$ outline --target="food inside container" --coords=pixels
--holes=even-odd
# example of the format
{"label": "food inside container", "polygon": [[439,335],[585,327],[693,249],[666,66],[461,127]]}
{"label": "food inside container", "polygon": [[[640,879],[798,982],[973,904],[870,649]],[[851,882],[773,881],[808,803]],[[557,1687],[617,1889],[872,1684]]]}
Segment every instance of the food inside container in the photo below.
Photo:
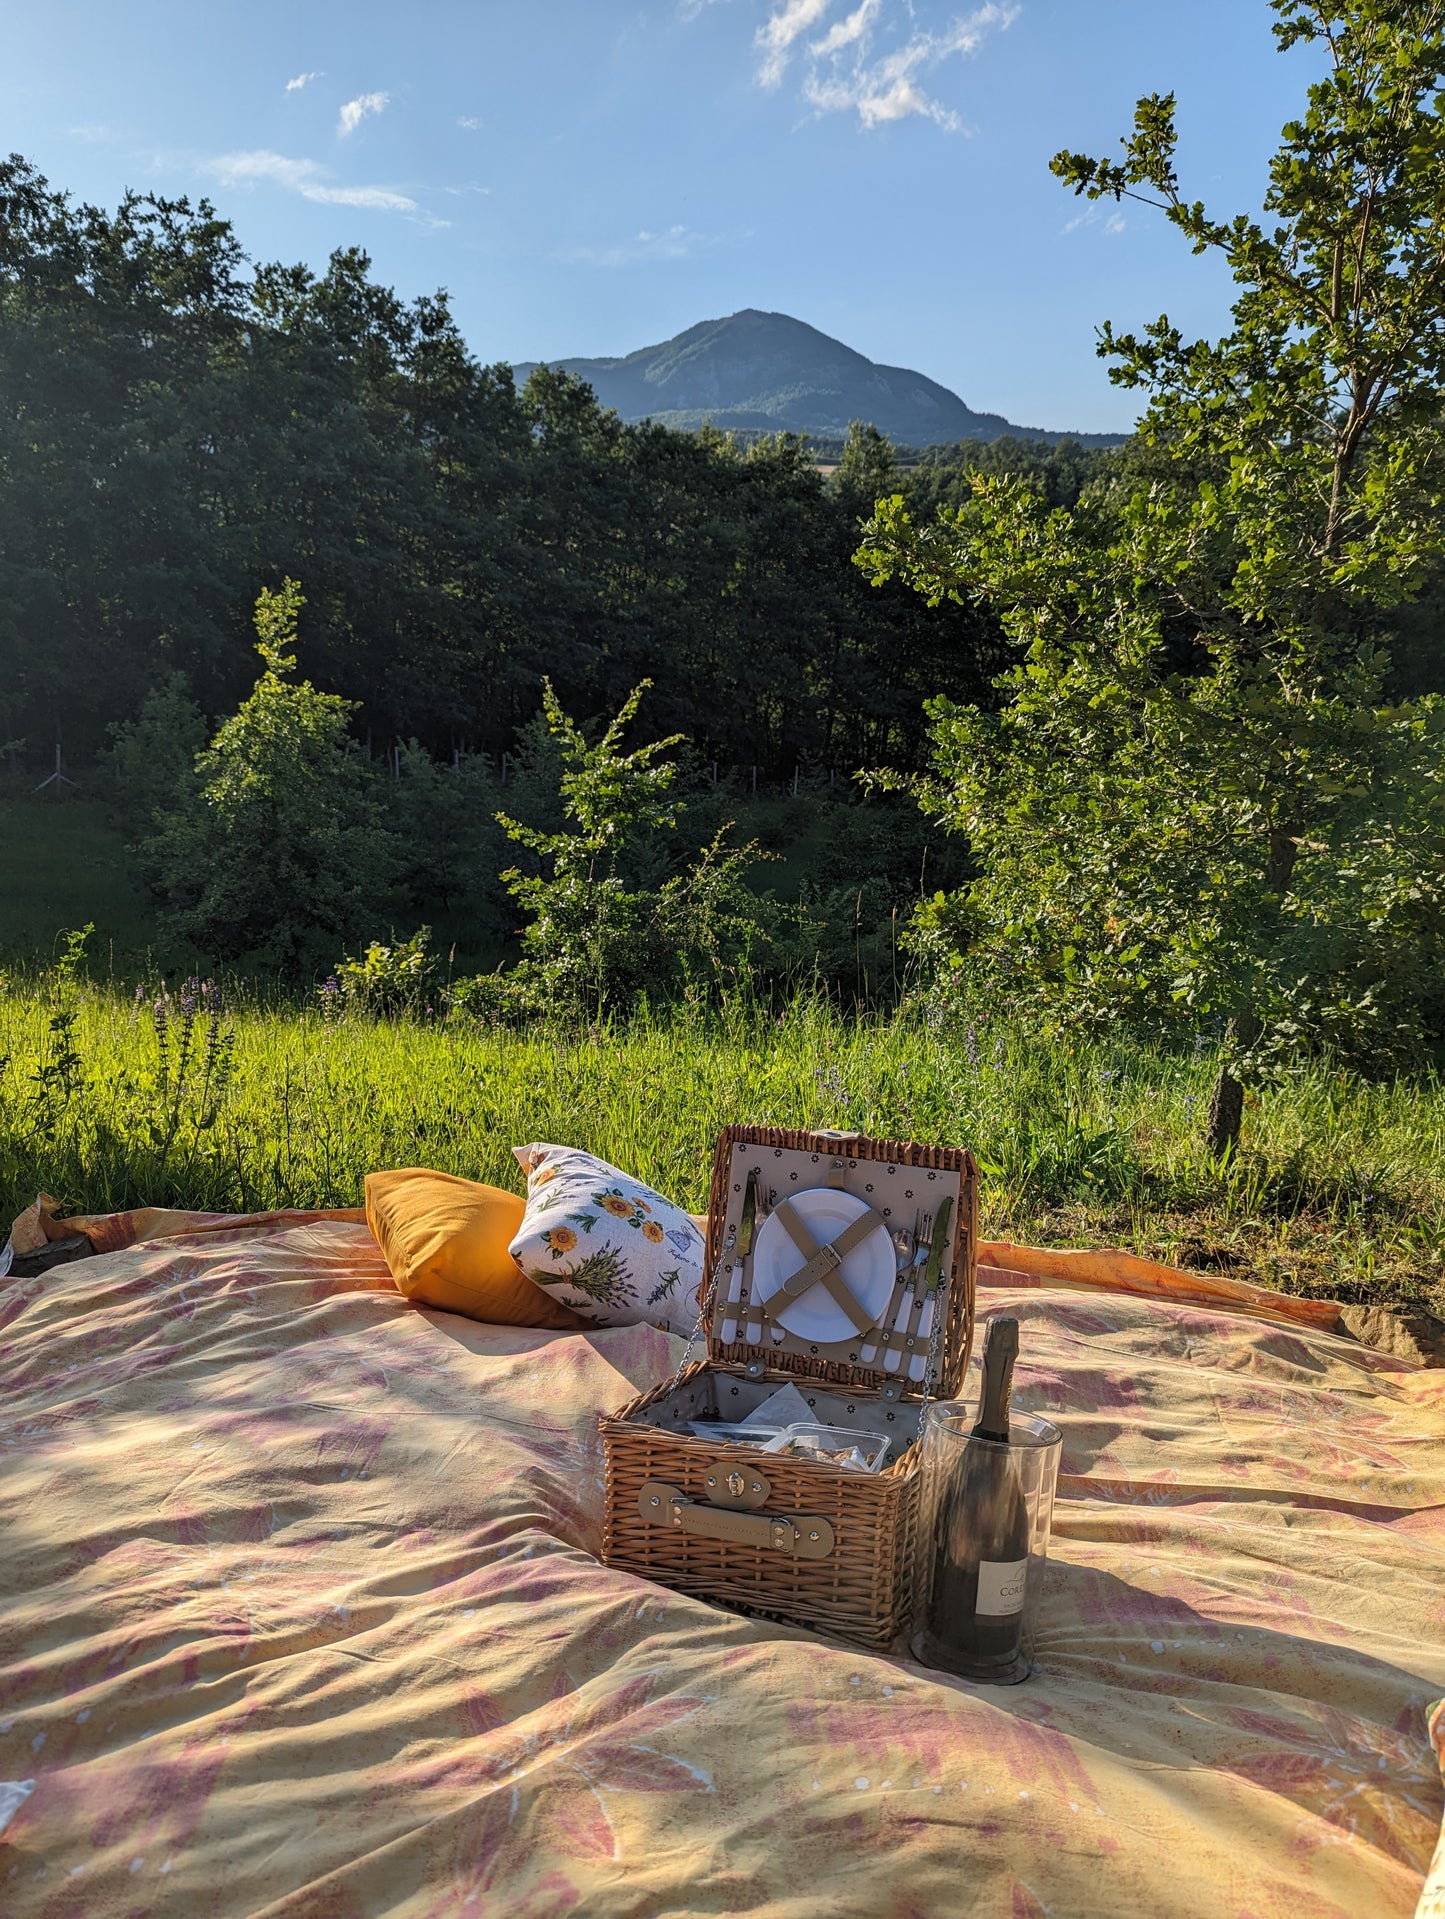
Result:
{"label": "food inside container", "polygon": [[687,1422],[690,1430],[696,1436],[719,1443],[734,1444],[766,1450],[774,1440],[782,1438],[784,1429],[764,1424],[745,1424],[703,1419],[694,1419]]}
{"label": "food inside container", "polygon": [[771,1453],[814,1458],[842,1467],[874,1473],[880,1470],[891,1448],[891,1438],[865,1431],[810,1423],[796,1423],[787,1427],[762,1449]]}

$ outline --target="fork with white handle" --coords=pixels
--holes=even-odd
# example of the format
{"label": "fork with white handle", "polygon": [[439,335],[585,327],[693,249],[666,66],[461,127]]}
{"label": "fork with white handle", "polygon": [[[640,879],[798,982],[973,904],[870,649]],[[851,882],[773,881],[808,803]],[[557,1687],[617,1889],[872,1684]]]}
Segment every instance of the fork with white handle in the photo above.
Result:
{"label": "fork with white handle", "polygon": [[[917,1220],[916,1214],[914,1228],[896,1227],[890,1230],[895,1256],[895,1284],[883,1312],[879,1316],[879,1323],[883,1324],[888,1316],[895,1311],[899,1299],[907,1299],[905,1275],[910,1271],[913,1261]],[[860,1348],[859,1361],[863,1364],[873,1365],[877,1355],[877,1340],[869,1338]]]}
{"label": "fork with white handle", "polygon": [[931,1259],[926,1278],[922,1315],[911,1336],[915,1343],[909,1361],[909,1378],[915,1382],[924,1380],[928,1366],[931,1340],[942,1282],[942,1262],[948,1255],[948,1224],[953,1201],[946,1197],[940,1204],[934,1227],[934,1239],[942,1232],[943,1238],[937,1249],[937,1256]]}
{"label": "fork with white handle", "polygon": [[[915,1237],[916,1249],[906,1282],[906,1290],[891,1330],[896,1335],[904,1335],[914,1310],[917,1290],[932,1245],[934,1229],[934,1216],[932,1212],[922,1214]],[[899,1370],[902,1358],[902,1348],[890,1347],[884,1357],[884,1371],[891,1373]]]}

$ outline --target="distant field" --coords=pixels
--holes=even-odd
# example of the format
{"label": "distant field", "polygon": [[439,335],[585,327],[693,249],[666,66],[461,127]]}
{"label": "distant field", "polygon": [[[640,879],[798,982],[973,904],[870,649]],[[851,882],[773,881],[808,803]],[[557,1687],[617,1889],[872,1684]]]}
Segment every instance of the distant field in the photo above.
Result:
{"label": "distant field", "polygon": [[0,798],[0,960],[52,954],[59,928],[94,922],[96,929],[89,948],[99,970],[125,970],[144,954],[153,941],[151,906],[128,875],[122,837],[102,802],[81,797],[52,801],[39,798]]}
{"label": "distant field", "polygon": [[1172,1058],[1135,1046],[1057,1047],[1000,1026],[945,1037],[908,1018],[845,1020],[801,1000],[780,1017],[757,1010],[553,1038],[413,1023],[328,1025],[314,1013],[241,1008],[236,1015],[233,1079],[209,1104],[195,1068],[177,1083],[175,1027],[165,1082],[150,1007],[118,991],[82,988],[68,1044],[49,1024],[63,1004],[46,985],[11,984],[0,1002],[0,1210],[7,1219],[43,1187],[73,1210],[112,1210],[145,1201],[223,1209],[356,1204],[368,1169],[420,1163],[520,1187],[512,1146],[535,1138],[577,1143],[641,1175],[694,1208],[704,1205],[712,1144],[720,1125],[735,1120],[847,1127],[975,1148],[982,1160],[985,1232],[1043,1244],[1107,1244],[1312,1295],[1445,1305],[1445,1087],[1432,1075],[1375,1086],[1319,1066],[1249,1108],[1244,1153],[1226,1168],[1210,1165],[1198,1144],[1213,1062],[1205,1055]]}

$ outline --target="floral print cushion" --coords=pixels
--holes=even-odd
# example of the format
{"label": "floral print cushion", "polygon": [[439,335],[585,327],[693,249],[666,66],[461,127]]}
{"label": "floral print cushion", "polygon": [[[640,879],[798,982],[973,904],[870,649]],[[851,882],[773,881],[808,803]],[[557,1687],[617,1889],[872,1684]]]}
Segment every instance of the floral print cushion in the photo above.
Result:
{"label": "floral print cushion", "polygon": [[538,1288],[600,1325],[622,1325],[649,1322],[687,1336],[695,1327],[703,1270],[703,1240],[691,1218],[680,1208],[634,1178],[580,1149],[537,1143],[513,1149],[529,1180],[523,1224],[509,1246],[513,1258]]}

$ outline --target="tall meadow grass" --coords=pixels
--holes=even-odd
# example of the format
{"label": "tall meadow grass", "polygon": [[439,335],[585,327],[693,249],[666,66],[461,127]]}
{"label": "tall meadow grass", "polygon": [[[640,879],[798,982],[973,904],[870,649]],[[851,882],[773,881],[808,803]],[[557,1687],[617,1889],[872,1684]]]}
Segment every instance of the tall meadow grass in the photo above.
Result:
{"label": "tall meadow grass", "polygon": [[942,1032],[909,1015],[855,1017],[803,996],[779,1014],[752,1003],[568,1032],[518,1034],[450,1021],[326,1019],[320,1011],[172,997],[161,1003],[54,977],[7,982],[0,1000],[0,1212],[9,1218],[43,1188],[73,1211],[112,1211],[147,1202],[228,1211],[357,1205],[366,1171],[418,1163],[520,1188],[512,1146],[535,1139],[578,1143],[697,1209],[705,1204],[713,1137],[730,1120],[839,1127],[971,1147],[981,1160],[985,1235],[1050,1243],[1117,1243],[1166,1259],[1341,1298],[1437,1299],[1445,1256],[1445,1089],[1433,1072],[1373,1085],[1320,1062],[1251,1104],[1242,1152],[1222,1165],[1203,1152],[1201,1118],[1216,1064],[1207,1049],[1177,1056],[1134,1044],[1058,1045],[1002,1023]]}

